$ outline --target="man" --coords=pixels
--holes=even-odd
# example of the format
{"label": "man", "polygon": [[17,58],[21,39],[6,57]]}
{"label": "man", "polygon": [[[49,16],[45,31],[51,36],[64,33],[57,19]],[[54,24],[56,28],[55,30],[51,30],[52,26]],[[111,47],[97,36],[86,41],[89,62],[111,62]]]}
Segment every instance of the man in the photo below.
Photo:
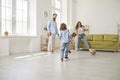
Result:
{"label": "man", "polygon": [[56,18],[57,18],[57,14],[55,13],[54,12],[52,19],[49,20],[48,23],[47,27],[49,39],[48,44],[48,51],[50,52],[54,52],[55,46],[55,36],[58,35],[59,35],[57,27]]}

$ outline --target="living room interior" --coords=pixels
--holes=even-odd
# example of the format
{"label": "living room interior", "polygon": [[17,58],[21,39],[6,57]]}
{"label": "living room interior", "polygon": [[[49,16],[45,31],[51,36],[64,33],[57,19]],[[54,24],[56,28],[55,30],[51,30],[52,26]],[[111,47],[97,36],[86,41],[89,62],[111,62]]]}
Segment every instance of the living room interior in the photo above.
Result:
{"label": "living room interior", "polygon": [[[1,20],[0,27],[0,45],[1,43],[0,52],[0,80],[57,80],[112,80],[120,80],[119,74],[120,74],[120,37],[120,0],[0,0],[0,16]],[[60,48],[61,44],[58,36],[56,36],[55,43],[55,52],[51,53],[47,51],[48,44],[47,27],[48,20],[52,18],[52,13],[57,13],[57,28],[59,29],[61,23],[65,23],[71,34],[75,31],[76,22],[81,21],[87,30],[85,33],[89,44],[91,48],[96,50],[96,55],[92,57],[82,40],[81,43],[80,50],[76,52],[76,45],[77,41],[75,40],[70,46],[71,52],[69,55],[69,59],[62,62],[60,60]]]}

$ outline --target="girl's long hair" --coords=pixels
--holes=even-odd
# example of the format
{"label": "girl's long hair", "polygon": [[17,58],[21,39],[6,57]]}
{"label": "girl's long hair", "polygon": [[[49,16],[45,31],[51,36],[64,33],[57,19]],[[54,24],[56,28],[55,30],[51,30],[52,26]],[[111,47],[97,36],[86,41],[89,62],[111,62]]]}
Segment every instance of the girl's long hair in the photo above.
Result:
{"label": "girl's long hair", "polygon": [[80,22],[80,27],[82,27],[82,24],[79,20],[76,25],[75,30],[77,30],[79,26],[78,26]]}
{"label": "girl's long hair", "polygon": [[65,23],[61,23],[60,28],[60,30],[66,30],[67,28],[66,24]]}

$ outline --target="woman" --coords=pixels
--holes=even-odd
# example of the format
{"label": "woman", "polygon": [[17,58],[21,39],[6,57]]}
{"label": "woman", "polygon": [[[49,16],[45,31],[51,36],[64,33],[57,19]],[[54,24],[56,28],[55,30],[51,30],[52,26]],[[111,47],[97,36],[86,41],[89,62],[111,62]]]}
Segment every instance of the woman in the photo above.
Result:
{"label": "woman", "polygon": [[78,37],[77,48],[78,51],[80,47],[81,38],[82,39],[83,39],[87,48],[87,49],[91,50],[90,49],[88,42],[86,38],[86,36],[84,32],[85,30],[86,32],[86,30],[80,21],[78,22],[77,23],[75,29],[76,33]]}

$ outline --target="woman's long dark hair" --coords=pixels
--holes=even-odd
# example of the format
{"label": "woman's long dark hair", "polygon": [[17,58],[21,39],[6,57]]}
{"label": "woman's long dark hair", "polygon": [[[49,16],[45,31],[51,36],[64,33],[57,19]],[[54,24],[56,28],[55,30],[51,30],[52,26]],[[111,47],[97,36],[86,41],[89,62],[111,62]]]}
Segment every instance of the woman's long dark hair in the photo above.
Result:
{"label": "woman's long dark hair", "polygon": [[79,26],[78,27],[79,22],[81,26],[79,27],[82,27],[82,24],[79,20],[76,25],[75,30],[77,30]]}

